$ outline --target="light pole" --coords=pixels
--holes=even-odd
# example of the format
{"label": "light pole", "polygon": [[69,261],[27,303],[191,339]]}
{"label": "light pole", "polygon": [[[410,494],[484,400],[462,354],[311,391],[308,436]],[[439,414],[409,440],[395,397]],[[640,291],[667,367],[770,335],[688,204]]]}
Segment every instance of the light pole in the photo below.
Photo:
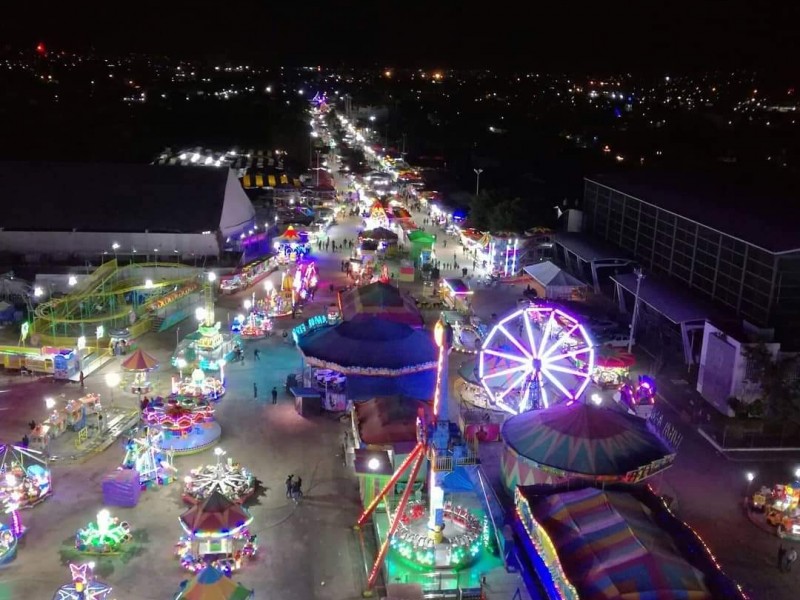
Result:
{"label": "light pole", "polygon": [[641,268],[637,268],[634,270],[637,280],[633,312],[630,327],[628,346],[627,351],[631,354],[634,341],[635,329],[638,317],[641,283],[645,276]]}
{"label": "light pole", "polygon": [[115,258],[115,262],[117,259],[117,251],[120,247],[120,244],[116,242],[115,242],[113,243],[112,244],[112,249],[114,253]]}
{"label": "light pole", "polygon": [[316,186],[318,189],[319,185],[319,179],[320,157],[320,150],[316,150]]}
{"label": "light pole", "polygon": [[474,195],[478,196],[479,194],[479,190],[480,176],[483,171],[483,169],[482,169],[477,168],[473,169],[476,174],[476,194]]}
{"label": "light pole", "polygon": [[105,379],[106,384],[110,391],[111,405],[114,406],[114,389],[120,385],[121,377],[119,373],[112,373],[114,372],[106,374]]}

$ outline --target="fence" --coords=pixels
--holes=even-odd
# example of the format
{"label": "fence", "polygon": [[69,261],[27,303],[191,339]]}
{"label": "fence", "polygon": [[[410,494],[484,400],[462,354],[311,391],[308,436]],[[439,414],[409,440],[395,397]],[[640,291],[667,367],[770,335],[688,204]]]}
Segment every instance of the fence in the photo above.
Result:
{"label": "fence", "polygon": [[707,423],[700,426],[698,430],[702,435],[713,442],[722,450],[774,450],[778,449],[793,450],[800,448],[800,429],[796,423],[783,421],[779,423],[761,423],[762,427],[756,428],[749,428],[737,423]]}

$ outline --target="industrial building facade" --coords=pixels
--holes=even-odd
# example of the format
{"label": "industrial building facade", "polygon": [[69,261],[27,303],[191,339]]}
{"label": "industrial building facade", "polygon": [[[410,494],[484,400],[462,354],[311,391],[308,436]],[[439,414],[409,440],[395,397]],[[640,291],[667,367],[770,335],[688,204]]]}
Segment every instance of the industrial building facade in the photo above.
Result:
{"label": "industrial building facade", "polygon": [[[780,214],[762,218],[751,215],[736,216],[733,208],[722,219],[689,218],[710,210],[713,202],[703,208],[702,200],[681,197],[672,203],[662,189],[649,200],[646,187],[638,186],[635,196],[624,184],[616,185],[604,178],[586,178],[583,203],[585,231],[620,248],[640,262],[646,271],[665,275],[759,327],[794,325],[800,316],[800,234],[793,236],[782,223],[773,222]],[[733,225],[727,232],[724,225]]]}

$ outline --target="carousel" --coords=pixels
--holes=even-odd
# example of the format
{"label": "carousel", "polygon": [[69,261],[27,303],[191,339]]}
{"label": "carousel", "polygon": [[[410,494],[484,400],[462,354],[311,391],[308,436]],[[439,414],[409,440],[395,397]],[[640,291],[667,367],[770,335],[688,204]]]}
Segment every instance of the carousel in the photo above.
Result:
{"label": "carousel", "polygon": [[[221,333],[221,322],[213,323],[203,322],[196,331],[185,338],[179,343],[172,357],[172,365],[181,370],[186,367],[195,368],[200,368],[204,371],[222,371],[225,365],[233,358],[240,344],[238,336]],[[196,314],[201,320],[206,319],[207,309],[199,308]],[[213,313],[209,316],[213,320]]]}
{"label": "carousel", "polygon": [[98,512],[95,522],[90,522],[87,527],[78,531],[76,535],[75,544],[76,549],[82,553],[96,555],[106,555],[119,553],[124,545],[132,539],[130,525],[126,522],[112,516],[108,510],[104,509]]}
{"label": "carousel", "polygon": [[149,380],[149,373],[157,368],[159,364],[155,358],[145,352],[141,349],[137,349],[126,359],[122,362],[121,367],[123,371],[133,374],[133,379],[130,384],[130,392],[136,394],[148,394],[151,390],[151,384]]}
{"label": "carousel", "polygon": [[106,584],[96,580],[93,573],[94,563],[86,563],[81,565],[69,564],[72,581],[58,589],[53,597],[53,600],[112,600],[112,588]]}
{"label": "carousel", "polygon": [[225,574],[238,570],[246,559],[253,559],[257,550],[256,536],[250,534],[248,527],[253,519],[247,509],[222,495],[219,491],[213,491],[206,499],[190,508],[180,516],[180,522],[185,534],[176,545],[175,550],[183,568],[195,572],[200,571],[208,565],[213,566]]}
{"label": "carousel", "polygon": [[202,369],[197,368],[192,371],[191,376],[183,379],[172,380],[172,386],[170,399],[177,399],[182,398],[197,401],[216,401],[220,400],[227,390],[223,384],[224,370],[220,371],[220,379],[213,376],[207,376]]}
{"label": "carousel", "polygon": [[126,445],[126,453],[122,464],[122,468],[137,470],[140,484],[145,487],[160,485],[165,485],[174,481],[177,471],[173,465],[173,452],[163,450],[161,446],[163,436],[163,432],[153,432],[148,429],[141,436],[131,438]]}
{"label": "carousel", "polygon": [[221,428],[214,418],[214,409],[208,401],[182,397],[170,398],[165,402],[163,398],[156,397],[142,409],[142,418],[145,424],[156,432],[162,434],[160,445],[163,450],[179,455],[202,451],[217,441],[221,434]]}
{"label": "carousel", "polygon": [[237,504],[241,504],[254,494],[256,485],[255,475],[231,458],[223,459],[226,453],[221,447],[215,448],[216,463],[202,466],[192,470],[185,480],[183,498],[187,503],[196,504],[205,500],[215,492],[219,492],[223,496]]}
{"label": "carousel", "polygon": [[296,300],[293,285],[293,278],[284,272],[278,289],[275,288],[271,281],[265,282],[266,296],[262,299],[257,299],[255,307],[255,312],[269,319],[290,315],[295,304]]}
{"label": "carousel", "polygon": [[300,231],[289,225],[282,235],[276,238],[273,246],[276,252],[276,258],[279,263],[293,263],[303,259],[310,254],[311,250],[308,234],[304,231]]}

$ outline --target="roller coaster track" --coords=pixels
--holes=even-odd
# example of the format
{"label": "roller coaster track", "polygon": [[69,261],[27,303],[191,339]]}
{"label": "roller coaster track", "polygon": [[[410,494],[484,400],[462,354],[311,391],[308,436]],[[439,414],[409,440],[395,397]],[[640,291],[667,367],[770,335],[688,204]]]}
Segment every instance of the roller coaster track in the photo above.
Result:
{"label": "roller coaster track", "polygon": [[120,311],[113,313],[103,312],[96,315],[75,315],[83,302],[89,301],[93,298],[124,295],[130,292],[145,291],[150,294],[157,290],[185,285],[196,278],[186,275],[160,280],[153,280],[151,286],[146,286],[141,277],[133,279],[126,271],[149,267],[169,270],[178,268],[193,269],[185,265],[170,263],[142,263],[118,267],[116,259],[105,263],[83,281],[79,289],[65,297],[51,300],[36,307],[34,313],[37,320],[47,323],[57,323],[98,322],[126,317],[130,312],[132,306],[120,303]]}

